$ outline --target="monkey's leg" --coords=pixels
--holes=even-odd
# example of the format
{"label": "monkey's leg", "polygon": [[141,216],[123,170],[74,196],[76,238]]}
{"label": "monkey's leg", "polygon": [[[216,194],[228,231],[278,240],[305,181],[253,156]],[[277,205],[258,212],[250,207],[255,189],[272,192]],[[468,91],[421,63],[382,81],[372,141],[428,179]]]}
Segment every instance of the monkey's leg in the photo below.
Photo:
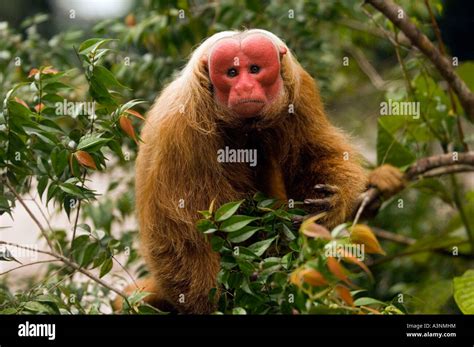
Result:
{"label": "monkey's leg", "polygon": [[172,253],[168,253],[152,260],[153,264],[149,264],[155,277],[159,282],[164,297],[179,311],[183,313],[194,314],[208,314],[213,312],[216,308],[215,303],[209,301],[209,293],[212,288],[216,288],[217,284],[217,276],[220,266],[220,262],[219,255],[213,252],[208,244],[198,246],[189,244]]}

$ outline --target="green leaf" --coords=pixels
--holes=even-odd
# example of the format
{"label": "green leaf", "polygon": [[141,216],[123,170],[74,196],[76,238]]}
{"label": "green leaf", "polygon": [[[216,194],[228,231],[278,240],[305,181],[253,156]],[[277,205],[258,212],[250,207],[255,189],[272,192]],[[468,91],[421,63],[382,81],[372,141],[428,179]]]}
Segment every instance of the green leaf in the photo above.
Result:
{"label": "green leaf", "polygon": [[271,244],[276,238],[277,237],[273,237],[273,238],[257,242],[249,246],[248,249],[250,250],[258,256],[262,256],[264,252],[268,249]]}
{"label": "green leaf", "polygon": [[16,308],[10,307],[2,310],[0,310],[0,314],[3,315],[12,315],[17,313],[19,311]]}
{"label": "green leaf", "polygon": [[369,297],[363,297],[355,300],[354,303],[355,306],[364,306],[376,304],[385,306],[387,304],[383,302]]}
{"label": "green leaf", "polygon": [[220,237],[216,236],[213,236],[210,241],[211,245],[213,251],[218,252],[221,250],[225,242],[225,240]]}
{"label": "green leaf", "polygon": [[[254,260],[258,258],[258,256],[252,251],[248,248],[240,246],[239,246],[234,247],[233,254],[236,258],[248,260]],[[237,249],[238,253],[238,254],[235,253]]]}
{"label": "green leaf", "polygon": [[85,249],[83,255],[82,261],[80,265],[83,266],[87,266],[95,257],[100,249],[100,244],[97,242],[96,242],[89,244]]}
{"label": "green leaf", "polygon": [[217,222],[221,222],[226,220],[235,214],[240,206],[244,201],[245,200],[239,200],[241,201],[231,202],[227,203],[221,206],[215,213],[215,219]]}
{"label": "green leaf", "polygon": [[460,309],[464,314],[474,314],[474,270],[470,269],[465,272],[461,277],[454,277],[453,281],[454,283],[454,297],[455,301]]}
{"label": "green leaf", "polygon": [[474,62],[470,61],[466,61],[459,65],[459,66],[456,70],[456,71],[460,77],[461,77],[471,90],[474,90]]}
{"label": "green leaf", "polygon": [[46,202],[49,203],[49,202],[55,195],[58,190],[59,189],[57,184],[55,183],[53,183],[49,185],[47,192],[47,198]]}
{"label": "green leaf", "polygon": [[143,299],[151,294],[150,292],[146,292],[135,290],[128,298],[128,300],[131,306],[133,306],[138,303],[142,301]]}
{"label": "green leaf", "polygon": [[35,135],[45,143],[52,146],[56,146],[56,145],[58,142],[57,138],[53,135],[53,134],[41,131],[39,131],[29,128],[25,127],[24,129],[27,131],[28,135]]}
{"label": "green leaf", "polygon": [[204,219],[200,219],[196,224],[197,230],[205,234],[210,234],[215,232],[216,230],[217,232],[217,228],[214,223],[213,224],[210,220]]}
{"label": "green leaf", "polygon": [[80,197],[84,197],[84,195],[80,188],[79,187],[69,183],[63,183],[59,185],[59,188],[65,192],[71,195]]}
{"label": "green leaf", "polygon": [[91,233],[91,228],[88,224],[84,223],[82,223],[77,225],[77,228],[79,228],[87,232],[87,233]]}
{"label": "green leaf", "polygon": [[93,71],[93,75],[96,79],[99,82],[105,86],[112,89],[114,88],[112,87],[127,88],[119,82],[115,77],[113,73],[104,67],[102,66],[95,66]]}
{"label": "green leaf", "polygon": [[89,241],[89,235],[80,235],[74,239],[71,249],[74,256],[74,258],[80,265],[83,261],[84,251]]}
{"label": "green leaf", "polygon": [[232,314],[235,315],[246,315],[247,313],[245,309],[241,307],[236,307],[232,309]]}
{"label": "green leaf", "polygon": [[285,235],[287,239],[291,241],[296,239],[296,237],[292,230],[286,225],[287,224],[282,223],[282,231],[284,235]]}
{"label": "green leaf", "polygon": [[89,92],[93,99],[97,101],[101,104],[108,105],[116,105],[117,103],[113,98],[106,87],[99,81],[95,75],[94,74],[91,78],[90,83],[90,87]]}
{"label": "green leaf", "polygon": [[261,227],[257,227],[247,226],[240,230],[235,232],[230,233],[228,237],[228,240],[233,243],[240,243],[247,240],[248,239],[252,236],[258,231],[263,229]]}
{"label": "green leaf", "polygon": [[50,307],[44,304],[34,301],[30,301],[25,304],[24,308],[30,311],[37,313],[53,313]]}
{"label": "green leaf", "polygon": [[397,141],[391,132],[387,130],[380,118],[378,123],[377,146],[377,157],[378,165],[389,163],[395,166],[400,167],[408,165],[412,163],[416,159],[414,155],[406,148],[399,142]]}
{"label": "green leaf", "polygon": [[250,276],[255,270],[255,266],[249,261],[242,259],[237,258],[237,263],[240,269],[245,275]]}
{"label": "green leaf", "polygon": [[43,88],[43,92],[45,93],[49,93],[53,94],[60,90],[67,89],[71,89],[72,87],[60,82],[51,82],[53,83],[45,84],[47,85]]}
{"label": "green leaf", "polygon": [[96,38],[91,38],[81,43],[80,48],[79,46],[78,52],[85,55],[92,51],[96,50],[104,44],[114,40],[110,39]]}
{"label": "green leaf", "polygon": [[55,149],[51,154],[51,163],[53,168],[56,175],[56,176],[60,177],[64,170],[68,164],[68,156],[69,152],[65,149],[61,150]]}
{"label": "green leaf", "polygon": [[39,194],[40,200],[45,190],[48,183],[48,176],[42,176],[38,181],[37,189]]}
{"label": "green leaf", "polygon": [[95,135],[86,136],[82,137],[77,147],[77,150],[83,150],[88,149],[88,152],[93,152],[99,149],[104,145],[108,143],[111,139],[112,138],[100,138],[101,134],[93,134]]}
{"label": "green leaf", "polygon": [[246,226],[253,221],[254,221],[260,218],[256,217],[253,217],[241,215],[234,215],[228,219],[223,222],[220,227],[219,230],[226,232],[234,232],[240,230]]}
{"label": "green leaf", "polygon": [[113,262],[111,258],[109,258],[105,260],[100,269],[100,275],[98,275],[102,278],[105,275],[111,270],[113,266]]}
{"label": "green leaf", "polygon": [[275,203],[279,201],[276,199],[264,199],[266,200],[259,201],[257,205],[258,208],[263,209],[268,209],[272,208]]}

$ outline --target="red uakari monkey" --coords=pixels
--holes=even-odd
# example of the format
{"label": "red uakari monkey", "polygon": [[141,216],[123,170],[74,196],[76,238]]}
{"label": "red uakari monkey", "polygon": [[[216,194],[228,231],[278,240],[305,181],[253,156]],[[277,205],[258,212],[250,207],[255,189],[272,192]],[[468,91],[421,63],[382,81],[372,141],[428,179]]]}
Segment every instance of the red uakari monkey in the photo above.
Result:
{"label": "red uakari monkey", "polygon": [[[186,66],[175,80],[164,89],[149,112],[142,133],[143,142],[140,147],[136,165],[136,209],[138,215],[142,250],[151,274],[150,278],[141,283],[145,290],[153,293],[147,300],[152,304],[162,308],[172,307],[182,313],[210,313],[216,308],[207,300],[210,289],[216,287],[216,277],[219,270],[219,255],[212,251],[206,237],[196,230],[195,223],[200,217],[197,211],[207,209],[213,199],[217,205],[247,197],[258,191],[285,201],[289,199],[305,202],[308,213],[328,212],[320,222],[330,228],[344,221],[352,214],[359,196],[367,187],[368,180],[357,155],[342,132],[330,124],[325,114],[315,82],[297,61],[284,42],[270,32],[258,29],[239,32],[229,31],[216,34],[205,41],[196,49]],[[223,148],[257,150],[258,165],[241,162],[219,162],[217,152]],[[399,172],[390,170],[388,181],[395,180]],[[378,170],[378,180],[386,182],[387,178]]]}

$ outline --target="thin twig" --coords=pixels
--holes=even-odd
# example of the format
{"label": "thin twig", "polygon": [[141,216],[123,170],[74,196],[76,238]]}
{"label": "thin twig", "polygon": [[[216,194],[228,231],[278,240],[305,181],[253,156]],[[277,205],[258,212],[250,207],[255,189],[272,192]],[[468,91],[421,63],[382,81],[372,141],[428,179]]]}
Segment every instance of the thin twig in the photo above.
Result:
{"label": "thin twig", "polygon": [[[136,288],[139,289],[139,287],[135,279],[125,266],[113,255],[111,255],[111,257],[126,273],[132,281]],[[100,242],[100,239],[91,234],[90,235],[91,237],[97,241]]]}
{"label": "thin twig", "polygon": [[[355,30],[357,30],[381,38],[387,38],[387,36],[393,39],[393,35],[382,27],[378,27],[374,28],[359,21],[350,19],[345,17],[336,23]],[[413,47],[408,39],[404,35],[399,38],[401,44],[407,48],[411,48],[416,49],[416,47]]]}
{"label": "thin twig", "polygon": [[408,70],[402,57],[400,51],[400,46],[398,36],[398,31],[394,28],[395,34],[394,32],[395,42],[396,43],[394,46],[397,59],[401,67],[404,78],[406,84],[406,88],[408,93],[411,97],[413,99],[415,98],[415,94],[413,88],[411,84],[411,80],[409,76]]}
{"label": "thin twig", "polygon": [[12,272],[21,268],[33,265],[46,263],[57,262],[61,260],[57,259],[49,259],[51,260],[46,260],[38,261],[26,264],[23,264],[14,268],[8,270],[1,273],[0,272],[0,276],[2,276],[8,273]]}
{"label": "thin twig", "polygon": [[416,239],[412,238],[402,235],[390,232],[377,227],[371,227],[372,230],[377,237],[383,239],[401,244],[407,245],[411,245],[415,243]]}
{"label": "thin twig", "polygon": [[76,263],[64,256],[54,252],[54,251],[48,252],[50,251],[39,250],[34,248],[13,243],[4,241],[0,241],[0,244],[11,246],[22,249],[24,249],[51,256],[61,261],[67,265],[80,272],[102,286],[114,292],[119,295],[127,301],[127,296],[124,292],[120,290],[115,288],[101,279],[96,276]]}
{"label": "thin twig", "polygon": [[377,90],[385,90],[386,88],[387,82],[383,80],[383,79],[380,75],[375,69],[365,56],[361,50],[355,47],[347,47],[348,52],[353,56],[361,70],[365,73],[373,85]]}
{"label": "thin twig", "polygon": [[36,217],[32,212],[31,210],[26,204],[23,199],[16,190],[10,183],[6,177],[4,180],[5,184],[24,208],[29,215],[33,220],[40,230],[40,231],[42,235],[45,239],[49,247],[53,252],[54,248],[45,229]]}
{"label": "thin twig", "polygon": [[465,227],[468,238],[470,242],[471,252],[474,256],[474,232],[472,228],[466,211],[462,202],[458,184],[455,176],[451,175],[450,177],[453,188],[453,199],[456,206],[459,212],[460,217]]}
{"label": "thin twig", "polygon": [[457,255],[455,255],[447,249],[451,247],[456,247],[469,242],[467,241],[462,241],[457,243],[445,246],[440,247],[428,248],[423,248],[405,251],[377,259],[367,264],[369,266],[374,266],[382,264],[397,258],[414,255],[419,253],[430,252],[434,252],[455,257],[461,257],[469,259],[474,259],[474,256],[471,254],[464,254],[460,253]]}

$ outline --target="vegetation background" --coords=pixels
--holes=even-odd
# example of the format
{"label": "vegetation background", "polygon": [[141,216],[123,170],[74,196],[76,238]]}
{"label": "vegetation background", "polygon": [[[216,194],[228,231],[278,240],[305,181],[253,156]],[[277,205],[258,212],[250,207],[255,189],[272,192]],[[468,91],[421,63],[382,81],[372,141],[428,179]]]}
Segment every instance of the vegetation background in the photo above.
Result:
{"label": "vegetation background", "polygon": [[[439,71],[419,48],[415,47],[395,25],[372,6],[356,0],[326,1],[132,1],[35,1],[19,0],[0,4],[0,230],[0,314],[55,313],[111,313],[110,298],[123,294],[123,285],[147,274],[137,250],[137,232],[134,218],[133,169],[142,118],[159,91],[185,63],[192,49],[211,34],[227,29],[260,28],[270,30],[283,39],[319,84],[331,121],[351,134],[367,161],[368,169],[387,162],[404,170],[416,164],[418,159],[450,152],[468,152],[474,144],[472,117]],[[219,282],[225,289],[218,300],[220,313],[474,313],[474,183],[472,151],[456,174],[436,174],[412,181],[404,191],[386,199],[376,217],[355,226],[348,224],[330,231],[305,223],[299,230],[290,222],[301,211],[277,207],[272,200],[262,196],[202,212],[199,230],[212,235],[213,246],[224,256]],[[398,1],[405,14],[448,58],[459,77],[472,90],[474,84],[473,9],[469,1]],[[371,255],[362,263],[347,258],[334,262],[324,251],[332,244],[364,244]],[[419,101],[422,117],[380,116],[381,101]],[[59,114],[57,102],[96,102],[96,117],[84,113]],[[139,302],[145,294],[138,292],[127,298],[124,313],[158,313],[154,309]],[[18,251],[39,250],[39,259],[23,257]],[[24,234],[35,232],[33,244],[24,242]]]}

